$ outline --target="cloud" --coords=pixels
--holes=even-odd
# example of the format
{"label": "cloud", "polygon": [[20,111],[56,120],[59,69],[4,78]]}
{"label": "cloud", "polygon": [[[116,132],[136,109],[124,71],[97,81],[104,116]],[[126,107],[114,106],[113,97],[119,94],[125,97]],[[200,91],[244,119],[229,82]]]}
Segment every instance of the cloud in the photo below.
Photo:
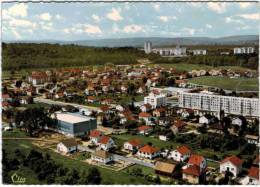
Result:
{"label": "cloud", "polygon": [[56,14],[55,17],[57,20],[61,20],[65,18],[64,17],[58,14]]}
{"label": "cloud", "polygon": [[197,2],[189,2],[188,5],[195,7],[201,7],[203,5],[201,3]]}
{"label": "cloud", "polygon": [[244,26],[238,27],[237,26],[236,30],[244,30],[251,29],[251,27],[247,25]]}
{"label": "cloud", "polygon": [[101,34],[102,32],[100,28],[99,27],[99,26],[88,24],[76,24],[74,27],[66,28],[63,29],[63,32],[67,34],[80,34],[84,33],[93,34]]}
{"label": "cloud", "polygon": [[155,11],[159,11],[160,9],[160,5],[159,4],[156,4],[152,5],[152,6]]}
{"label": "cloud", "polygon": [[176,21],[177,17],[173,16],[160,16],[158,17],[161,21],[166,22],[170,21],[171,19],[175,19]]}
{"label": "cloud", "polygon": [[238,16],[245,19],[254,20],[259,20],[259,14],[257,13],[253,13],[251,14],[241,14],[236,16]]}
{"label": "cloud", "polygon": [[210,2],[208,3],[207,4],[208,8],[213,11],[219,14],[221,14],[225,12],[226,10],[227,5],[226,3],[214,2]]}
{"label": "cloud", "polygon": [[191,35],[192,36],[196,33],[202,33],[203,31],[203,29],[202,28],[198,29],[188,27],[184,27],[186,28],[181,29],[181,31],[188,35]]}
{"label": "cloud", "polygon": [[40,15],[39,14],[39,18],[42,20],[46,21],[50,21],[52,18],[52,16],[48,13],[44,13]]}
{"label": "cloud", "polygon": [[25,28],[29,28],[27,29],[32,28],[36,28],[37,26],[37,24],[32,22],[28,20],[20,19],[13,19],[8,22],[10,27],[17,28],[19,27],[22,28],[20,27]]}
{"label": "cloud", "polygon": [[101,34],[102,32],[100,28],[98,26],[87,24],[86,26],[85,24],[85,29],[83,30],[87,33],[92,34]]}
{"label": "cloud", "polygon": [[119,32],[120,30],[117,24],[113,24],[112,32],[113,31],[115,33]]}
{"label": "cloud", "polygon": [[254,3],[245,2],[242,2],[238,3],[238,4],[241,9],[246,9],[252,6],[253,4]]}
{"label": "cloud", "polygon": [[113,21],[118,21],[123,20],[123,17],[119,14],[121,13],[121,9],[117,9],[113,8],[112,9],[106,16],[107,18]]}
{"label": "cloud", "polygon": [[17,3],[19,4],[16,4],[7,9],[3,9],[3,17],[9,18],[12,17],[23,17],[23,18],[27,16],[27,12],[28,6],[26,4],[22,3]]}
{"label": "cloud", "polygon": [[99,22],[100,22],[101,18],[97,15],[94,14],[91,16],[94,21]]}
{"label": "cloud", "polygon": [[133,24],[132,25],[128,25],[124,27],[123,31],[126,33],[133,33],[140,32],[144,32],[144,30],[142,26]]}
{"label": "cloud", "polygon": [[226,17],[225,20],[226,23],[238,23],[243,24],[243,22],[239,19],[232,17]]}
{"label": "cloud", "polygon": [[13,35],[14,35],[16,39],[21,39],[22,38],[20,34],[14,29],[11,30],[11,31]]}
{"label": "cloud", "polygon": [[213,26],[209,24],[206,24],[206,28],[211,29],[213,28]]}

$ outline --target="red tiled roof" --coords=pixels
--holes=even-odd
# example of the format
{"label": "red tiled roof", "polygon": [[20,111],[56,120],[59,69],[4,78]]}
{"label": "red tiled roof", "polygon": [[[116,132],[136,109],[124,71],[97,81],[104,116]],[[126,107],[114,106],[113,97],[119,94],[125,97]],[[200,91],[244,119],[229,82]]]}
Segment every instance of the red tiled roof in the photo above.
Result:
{"label": "red tiled roof", "polygon": [[151,129],[152,127],[144,125],[145,126],[142,126],[138,127],[138,131],[141,131]]}
{"label": "red tiled roof", "polygon": [[164,108],[159,108],[157,109],[156,110],[156,111],[161,112],[165,112],[167,110]]}
{"label": "red tiled roof", "polygon": [[176,128],[181,128],[185,126],[185,123],[182,121],[178,119],[175,121],[174,122],[174,126],[178,127]]}
{"label": "red tiled roof", "polygon": [[176,149],[176,150],[183,155],[190,153],[192,151],[186,146],[181,146]]}
{"label": "red tiled roof", "polygon": [[148,103],[146,104],[142,105],[148,109],[151,109],[153,107]]}
{"label": "red tiled roof", "polygon": [[141,112],[140,114],[139,112],[139,117],[146,117],[144,118],[148,117],[151,117],[151,114],[145,112]]}
{"label": "red tiled roof", "polygon": [[90,137],[98,137],[102,135],[102,132],[97,130],[94,130],[90,132]]}
{"label": "red tiled roof", "polygon": [[9,94],[3,94],[2,97],[3,99],[7,99],[11,97],[10,96]]}
{"label": "red tiled roof", "polygon": [[255,167],[251,167],[248,172],[248,176],[259,180],[259,168]]}
{"label": "red tiled roof", "polygon": [[125,118],[130,121],[134,121],[136,119],[131,115],[125,115]]}
{"label": "red tiled roof", "polygon": [[196,176],[199,177],[200,175],[200,167],[196,165],[192,165],[188,167],[184,169],[183,168],[183,173],[190,175]]}
{"label": "red tiled roof", "polygon": [[141,140],[137,139],[134,139],[127,142],[133,146],[140,146],[142,144]]}
{"label": "red tiled roof", "polygon": [[151,154],[159,151],[159,148],[148,145],[146,145],[138,150],[141,152]]}
{"label": "red tiled roof", "polygon": [[200,166],[200,164],[204,159],[204,157],[200,155],[198,155],[192,154],[190,158],[189,159],[188,163],[194,165]]}
{"label": "red tiled roof", "polygon": [[[175,80],[175,83],[178,84],[183,83],[187,83],[187,80]],[[183,76],[183,75],[182,74],[182,76]]]}
{"label": "red tiled roof", "polygon": [[90,100],[95,100],[97,98],[93,96],[87,96],[87,99]]}
{"label": "red tiled roof", "polygon": [[103,111],[108,111],[109,110],[109,106],[105,105],[103,106],[102,106],[99,108]]}
{"label": "red tiled roof", "polygon": [[103,144],[107,144],[109,142],[110,138],[111,137],[106,136],[102,136],[99,142],[99,143]]}
{"label": "red tiled roof", "polygon": [[11,105],[9,103],[5,101],[6,102],[2,102],[2,106],[5,107]]}
{"label": "red tiled roof", "polygon": [[221,164],[226,162],[229,161],[236,166],[238,166],[242,164],[243,162],[241,159],[235,156],[232,156],[228,157],[221,161]]}

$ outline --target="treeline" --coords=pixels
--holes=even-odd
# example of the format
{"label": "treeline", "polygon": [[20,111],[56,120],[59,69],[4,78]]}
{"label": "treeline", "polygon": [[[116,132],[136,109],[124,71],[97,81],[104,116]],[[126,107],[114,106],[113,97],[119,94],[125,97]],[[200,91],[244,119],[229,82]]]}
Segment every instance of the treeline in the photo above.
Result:
{"label": "treeline", "polygon": [[75,66],[97,65],[101,65],[106,63],[121,64],[132,64],[137,63],[137,58],[147,57],[143,52],[135,48],[130,47],[114,48],[104,48],[86,47],[74,45],[70,45],[48,44],[44,43],[40,44],[30,43],[12,43],[8,44],[3,42],[2,47],[3,51],[2,55],[3,59],[3,63],[2,64],[3,70],[19,70],[25,68],[55,68]]}
{"label": "treeline", "polygon": [[17,148],[14,152],[15,158],[10,158],[10,152],[8,155],[5,149],[3,149],[2,167],[3,175],[3,183],[8,184],[12,184],[11,177],[13,172],[20,169],[25,168],[32,170],[35,174],[38,180],[45,184],[65,184],[69,185],[78,184],[100,184],[102,180],[100,172],[97,168],[93,167],[87,170],[79,171],[74,168],[70,168],[65,167],[61,164],[56,163],[51,157],[48,153],[44,154],[35,150],[32,150],[26,155]]}
{"label": "treeline", "polygon": [[179,58],[168,58],[152,55],[154,56],[150,56],[150,60],[154,61],[154,63],[183,63],[198,64],[202,64],[211,66],[215,67],[220,66],[239,66],[254,69],[258,69],[258,56],[257,54],[254,54],[250,55],[227,55],[229,56],[221,55],[215,55],[195,56],[190,56]]}

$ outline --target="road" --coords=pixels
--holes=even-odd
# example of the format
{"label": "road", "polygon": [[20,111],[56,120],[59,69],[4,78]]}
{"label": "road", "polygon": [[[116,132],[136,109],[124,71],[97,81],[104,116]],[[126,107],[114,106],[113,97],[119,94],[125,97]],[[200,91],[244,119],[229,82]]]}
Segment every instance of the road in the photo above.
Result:
{"label": "road", "polygon": [[134,163],[140,165],[147,167],[154,168],[154,164],[147,162],[146,162],[132,158],[125,157],[120,155],[114,154],[114,158],[117,160],[121,160]]}
{"label": "road", "polygon": [[69,105],[73,106],[77,108],[82,108],[93,111],[98,111],[101,110],[97,107],[93,107],[91,106],[81,105],[72,103],[68,103],[59,101],[54,101],[49,99],[39,98],[41,97],[36,97],[35,99],[34,97],[34,102],[44,103],[52,105]]}
{"label": "road", "polygon": [[[122,160],[124,161],[133,163],[147,167],[154,168],[154,164],[147,162],[146,162],[139,160],[135,159],[122,156],[117,154],[113,154],[113,155],[116,161],[117,160]],[[91,149],[86,146],[79,145],[78,148],[79,151],[84,151],[92,153],[95,151]]]}

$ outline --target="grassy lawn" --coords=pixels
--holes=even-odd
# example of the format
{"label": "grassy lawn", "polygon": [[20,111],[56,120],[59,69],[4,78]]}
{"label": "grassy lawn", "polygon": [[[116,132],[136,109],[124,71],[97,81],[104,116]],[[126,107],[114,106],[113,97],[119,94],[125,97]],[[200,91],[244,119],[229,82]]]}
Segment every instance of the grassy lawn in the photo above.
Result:
{"label": "grassy lawn", "polygon": [[[61,155],[50,150],[42,149],[39,148],[31,144],[31,142],[27,140],[3,140],[3,147],[6,151],[8,154],[9,158],[13,158],[15,156],[14,153],[15,149],[20,149],[22,153],[27,154],[28,154],[30,150],[34,149],[40,151],[44,153],[48,152],[54,160],[58,163],[62,164],[66,167],[70,168],[74,168],[78,170],[79,171],[87,170],[91,167],[94,167],[86,163],[84,163],[78,160],[73,160],[67,157],[65,157]],[[146,184],[149,182],[145,181],[142,177],[137,177],[131,176],[128,174],[124,172],[120,172],[112,171],[108,169],[98,167],[102,177],[102,183],[117,184]],[[26,176],[28,179],[26,183],[29,184],[36,184],[34,183],[40,184],[40,183],[34,173],[30,174],[28,172],[32,172],[26,168],[20,168],[18,172],[24,173],[27,175],[26,172],[29,174]]]}
{"label": "grassy lawn", "polygon": [[154,174],[154,169],[147,167],[139,165],[133,165],[123,170],[123,172],[125,172],[129,171],[130,172],[134,169],[138,168],[142,169],[142,173],[145,175]]}
{"label": "grassy lawn", "polygon": [[233,78],[233,79],[225,77],[217,77],[209,76],[206,76],[202,77],[198,77],[190,79],[189,82],[191,83],[209,86],[218,87],[224,89],[230,90],[245,91],[257,91],[259,83],[257,78]]}
{"label": "grassy lawn", "polygon": [[132,139],[139,139],[145,144],[147,144],[149,142],[153,144],[155,146],[161,148],[165,148],[169,146],[173,146],[173,148],[177,147],[179,144],[176,143],[171,141],[162,141],[157,138],[153,137],[148,137],[141,135],[133,135],[127,134],[123,134],[121,135],[112,135],[112,136],[117,144],[118,145],[122,146],[124,142],[125,142]]}
{"label": "grassy lawn", "polygon": [[3,131],[2,133],[2,137],[12,137],[23,138],[28,137],[26,133],[26,132],[18,130],[19,129],[15,129],[11,131]]}
{"label": "grassy lawn", "polygon": [[219,167],[219,163],[210,161],[207,161],[207,166],[210,167],[215,168],[215,169]]}
{"label": "grassy lawn", "polygon": [[[185,71],[198,70],[205,69],[203,70],[218,69],[230,69],[236,71],[245,71],[250,69],[242,67],[236,66],[221,66],[215,67],[202,64],[191,64],[179,63],[177,64],[156,64],[162,67],[169,68],[174,68],[179,72]],[[155,65],[155,64],[151,64],[151,66]]]}
{"label": "grassy lawn", "polygon": [[22,104],[21,107],[32,108],[37,108],[35,107],[39,108],[43,107],[44,108],[49,108],[51,105],[44,103],[35,103],[31,104]]}

